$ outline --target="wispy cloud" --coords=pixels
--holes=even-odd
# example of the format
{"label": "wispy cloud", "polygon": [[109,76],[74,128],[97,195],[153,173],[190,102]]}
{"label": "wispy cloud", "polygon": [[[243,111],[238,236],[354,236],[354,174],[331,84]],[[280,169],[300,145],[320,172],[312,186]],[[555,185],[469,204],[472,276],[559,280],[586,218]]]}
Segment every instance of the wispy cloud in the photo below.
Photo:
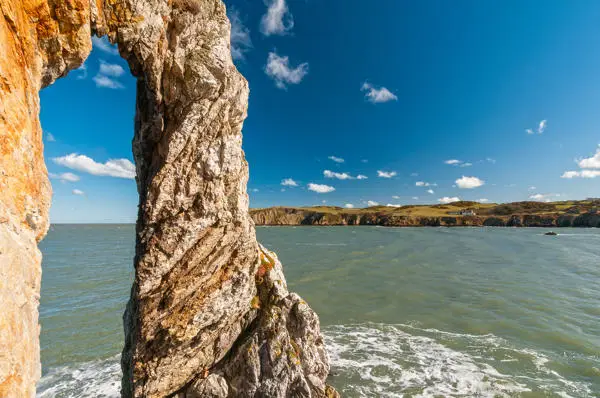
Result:
{"label": "wispy cloud", "polygon": [[72,192],[72,194],[81,196],[85,195],[85,192],[82,191],[78,189],[73,189]]}
{"label": "wispy cloud", "polygon": [[365,97],[369,102],[376,103],[383,103],[391,101],[395,101],[399,98],[391,92],[385,87],[376,87],[366,81],[361,87],[361,91],[365,91]]}
{"label": "wispy cloud", "polygon": [[297,187],[298,185],[298,183],[294,180],[291,178],[286,178],[281,181],[281,185],[284,186],[293,187]]}
{"label": "wispy cloud", "polygon": [[264,14],[261,20],[260,27],[261,32],[266,36],[275,35],[282,35],[288,33],[293,28],[294,24],[293,17],[289,10],[285,0],[267,0],[266,3],[268,7],[266,14]]}
{"label": "wispy cloud", "polygon": [[123,89],[124,87],[121,83],[116,80],[104,75],[98,74],[92,80],[96,83],[96,87],[102,88],[117,89]]}
{"label": "wispy cloud", "polygon": [[449,159],[444,162],[445,164],[460,167],[468,167],[472,166],[472,163],[468,162],[465,162],[461,160],[455,159]]}
{"label": "wispy cloud", "polygon": [[78,80],[82,80],[86,78],[87,78],[87,66],[85,62],[78,68],[74,70],[77,74],[76,73],[76,77]]}
{"label": "wispy cloud", "polygon": [[368,199],[367,204],[368,207],[379,206],[379,203],[375,201],[369,200]]}
{"label": "wispy cloud", "polygon": [[421,181],[417,181],[415,184],[415,186],[420,187],[424,187],[437,186],[437,184],[436,183],[432,183]]}
{"label": "wispy cloud", "polygon": [[57,174],[53,173],[49,173],[49,177],[53,179],[57,179],[64,183],[67,182],[76,182],[80,180],[80,178],[78,175],[68,172]]}
{"label": "wispy cloud", "polygon": [[387,206],[385,207],[391,207],[398,208],[403,206],[400,204],[393,204],[389,203],[385,205]]}
{"label": "wispy cloud", "polygon": [[569,179],[578,178],[595,178],[600,176],[600,145],[597,149],[595,154],[588,158],[578,159],[575,161],[582,170],[576,171],[568,171],[564,172],[561,178]]}
{"label": "wispy cloud", "polygon": [[347,173],[339,173],[328,170],[324,170],[323,175],[324,173],[324,177],[329,178],[333,178],[343,180],[355,179],[355,177],[353,177]]}
{"label": "wispy cloud", "polygon": [[365,175],[359,174],[356,178],[356,179],[360,180],[364,180],[369,178]]}
{"label": "wispy cloud", "polygon": [[232,58],[235,60],[242,60],[245,58],[245,54],[253,48],[249,29],[243,24],[238,11],[234,8],[230,8],[228,11],[228,15],[231,23],[231,32],[230,41]]}
{"label": "wispy cloud", "polygon": [[80,155],[76,153],[73,153],[68,155],[60,157],[56,157],[52,159],[54,163],[72,169],[98,176],[106,176],[130,179],[134,179],[136,174],[135,165],[127,159],[110,159],[104,163],[99,163],[84,155]]}
{"label": "wispy cloud", "polygon": [[444,163],[448,165],[457,165],[463,163],[461,160],[455,159],[448,159],[450,160],[446,160]]}
{"label": "wispy cloud", "polygon": [[434,191],[431,189],[430,189],[426,191],[430,194],[434,194]]}
{"label": "wispy cloud", "polygon": [[472,177],[462,176],[462,177],[456,180],[455,182],[458,187],[462,189],[471,189],[479,187],[485,184],[485,181],[482,180],[476,177]]}
{"label": "wispy cloud", "polygon": [[527,134],[531,135],[536,134],[543,134],[547,127],[547,120],[543,120],[539,122],[537,129],[531,129],[529,128],[525,130]]}
{"label": "wispy cloud", "polygon": [[378,170],[377,173],[379,178],[391,178],[397,175],[397,172],[395,171],[386,171]]}
{"label": "wispy cloud", "polygon": [[103,60],[100,60],[100,64],[99,73],[108,76],[114,77],[118,77],[122,76],[125,72],[125,71],[120,65],[116,64],[109,63]]}
{"label": "wispy cloud", "polygon": [[326,185],[322,184],[310,183],[308,185],[308,189],[315,192],[320,193],[327,193],[335,191],[335,188],[331,186]]}
{"label": "wispy cloud", "polygon": [[478,199],[478,202],[483,203],[488,203],[489,201],[490,200],[486,198],[485,198]]}
{"label": "wispy cloud", "polygon": [[437,200],[442,204],[447,204],[460,201],[461,199],[458,197],[443,197]]}
{"label": "wispy cloud", "polygon": [[344,163],[345,160],[342,158],[338,157],[331,155],[333,156],[328,156],[328,160],[329,159],[337,163]]}
{"label": "wispy cloud", "polygon": [[551,198],[557,198],[561,196],[560,194],[551,194],[553,193],[547,194],[543,194],[537,193],[539,194],[535,194],[528,197],[533,200],[538,201],[550,202],[551,200]]}
{"label": "wispy cloud", "polygon": [[600,177],[600,170],[582,170],[580,171],[570,171],[564,172],[561,178],[569,179],[576,178],[593,178]]}
{"label": "wispy cloud", "polygon": [[281,89],[286,89],[288,84],[297,84],[301,82],[304,77],[308,74],[309,64],[304,62],[296,67],[290,67],[289,62],[289,56],[280,56],[274,52],[270,52],[268,56],[267,63],[265,67],[265,73],[274,80],[277,87]]}
{"label": "wispy cloud", "polygon": [[47,132],[46,135],[46,141],[49,142],[55,142],[56,140],[54,136],[54,135],[49,132]]}
{"label": "wispy cloud", "polygon": [[115,55],[119,55],[119,52],[117,47],[111,44],[105,36],[101,38],[94,36],[92,38],[92,43],[94,48],[98,49],[108,54]]}
{"label": "wispy cloud", "polygon": [[354,208],[354,205],[350,203],[347,203],[343,206],[346,208],[350,209]]}

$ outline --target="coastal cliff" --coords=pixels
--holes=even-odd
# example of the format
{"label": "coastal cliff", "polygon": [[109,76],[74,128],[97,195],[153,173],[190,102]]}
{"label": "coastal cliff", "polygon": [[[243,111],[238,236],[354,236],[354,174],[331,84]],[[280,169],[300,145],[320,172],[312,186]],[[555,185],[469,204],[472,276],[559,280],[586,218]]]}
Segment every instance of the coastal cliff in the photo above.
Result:
{"label": "coastal cliff", "polygon": [[248,168],[241,146],[241,132],[247,109],[248,86],[231,61],[230,27],[222,0],[72,0],[61,2],[46,0],[0,0],[0,46],[4,55],[0,62],[0,301],[4,310],[0,315],[0,396],[35,396],[35,383],[40,377],[38,312],[41,256],[36,244],[46,233],[51,192],[43,159],[42,132],[39,121],[39,90],[81,65],[91,50],[91,35],[109,35],[137,78],[137,97],[133,147],[140,200],[136,232],[135,279],[124,317],[125,345],[122,356],[122,395],[126,397],[283,397],[287,396],[330,397],[338,394],[325,383],[329,370],[329,360],[320,331],[318,317],[301,298],[287,290],[280,261],[256,242],[254,225],[248,213]]}
{"label": "coastal cliff", "polygon": [[498,205],[483,205],[472,202],[458,202],[448,205],[391,207],[381,206],[359,209],[346,209],[322,206],[311,208],[277,207],[261,209],[252,209],[250,213],[256,225],[311,225],[330,226],[367,225],[399,227],[442,226],[450,227],[473,226],[517,227],[600,227],[600,217],[593,203],[581,201],[579,202],[559,202],[555,204],[526,202]]}

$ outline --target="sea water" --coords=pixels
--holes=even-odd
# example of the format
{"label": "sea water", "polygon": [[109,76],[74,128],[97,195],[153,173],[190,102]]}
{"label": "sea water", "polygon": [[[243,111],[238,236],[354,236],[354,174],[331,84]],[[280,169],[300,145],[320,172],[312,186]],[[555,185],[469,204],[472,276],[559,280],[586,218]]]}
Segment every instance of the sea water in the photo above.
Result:
{"label": "sea water", "polygon": [[[280,256],[290,289],[299,293],[318,312],[332,364],[330,382],[346,397],[600,397],[600,229],[560,229],[558,237],[544,236],[545,229],[477,228],[284,227],[258,227],[257,232],[260,241]],[[41,247],[44,256],[40,315],[43,376],[38,386],[38,397],[118,397],[120,385],[119,354],[123,345],[122,315],[133,277],[134,225],[53,225]]]}

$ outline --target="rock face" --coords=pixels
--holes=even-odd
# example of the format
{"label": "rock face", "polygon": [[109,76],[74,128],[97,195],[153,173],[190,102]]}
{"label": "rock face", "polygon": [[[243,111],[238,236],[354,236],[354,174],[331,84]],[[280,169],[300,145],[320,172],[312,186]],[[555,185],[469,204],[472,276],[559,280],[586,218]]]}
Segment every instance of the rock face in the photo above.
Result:
{"label": "rock face", "polygon": [[587,212],[579,215],[561,214],[554,213],[541,215],[533,214],[505,215],[453,216],[415,216],[395,214],[388,209],[384,211],[361,209],[345,210],[338,208],[332,208],[327,211],[297,208],[274,207],[274,208],[259,209],[251,210],[250,213],[256,225],[269,225],[273,226],[298,225],[340,226],[353,225],[372,225],[394,227],[444,226],[449,227],[473,226],[516,227],[600,227],[600,215],[594,212]]}
{"label": "rock face", "polygon": [[246,188],[248,169],[241,147],[241,130],[247,107],[248,85],[232,64],[229,45],[229,23],[221,0],[67,0],[1,0],[0,45],[7,57],[0,59],[0,210],[0,300],[5,310],[0,316],[0,396],[33,396],[35,383],[40,374],[37,313],[40,277],[40,254],[36,246],[47,230],[50,190],[43,161],[38,90],[81,64],[91,49],[90,34],[109,35],[138,79],[136,119],[133,146],[140,200],[137,229],[134,285],[124,318],[126,340],[122,358],[123,375],[122,394],[127,397],[200,396],[295,396],[320,397],[337,394],[325,384],[329,366],[316,314],[296,295],[288,292],[277,256],[259,247],[248,211]]}

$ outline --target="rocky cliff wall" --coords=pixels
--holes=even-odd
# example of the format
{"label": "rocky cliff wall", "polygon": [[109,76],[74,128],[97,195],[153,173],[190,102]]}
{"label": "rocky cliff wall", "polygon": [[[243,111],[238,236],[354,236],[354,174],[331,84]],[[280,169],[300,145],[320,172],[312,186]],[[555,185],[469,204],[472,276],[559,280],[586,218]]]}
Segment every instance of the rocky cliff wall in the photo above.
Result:
{"label": "rocky cliff wall", "polygon": [[585,213],[577,215],[557,214],[533,215],[465,216],[415,216],[397,215],[367,210],[359,212],[354,211],[330,213],[305,209],[276,207],[272,208],[251,210],[250,213],[256,225],[310,225],[333,226],[358,225],[371,225],[397,227],[442,226],[452,227],[457,226],[485,226],[508,227],[600,227],[600,215],[595,213]]}
{"label": "rocky cliff wall", "polygon": [[248,207],[246,188],[248,169],[241,147],[241,130],[247,107],[248,85],[232,63],[229,45],[229,23],[221,0],[0,0],[0,45],[6,57],[0,58],[0,300],[4,310],[0,315],[0,396],[33,396],[40,371],[37,312],[40,280],[40,254],[36,244],[47,232],[50,189],[42,156],[38,90],[81,64],[91,49],[90,34],[106,35],[116,43],[138,81],[133,147],[140,198],[136,235],[135,278],[124,319],[126,340],[122,358],[123,375],[122,394],[127,397],[294,396],[317,397],[336,395],[325,383],[329,366],[316,314],[296,295],[288,293],[279,260],[258,245]]}

